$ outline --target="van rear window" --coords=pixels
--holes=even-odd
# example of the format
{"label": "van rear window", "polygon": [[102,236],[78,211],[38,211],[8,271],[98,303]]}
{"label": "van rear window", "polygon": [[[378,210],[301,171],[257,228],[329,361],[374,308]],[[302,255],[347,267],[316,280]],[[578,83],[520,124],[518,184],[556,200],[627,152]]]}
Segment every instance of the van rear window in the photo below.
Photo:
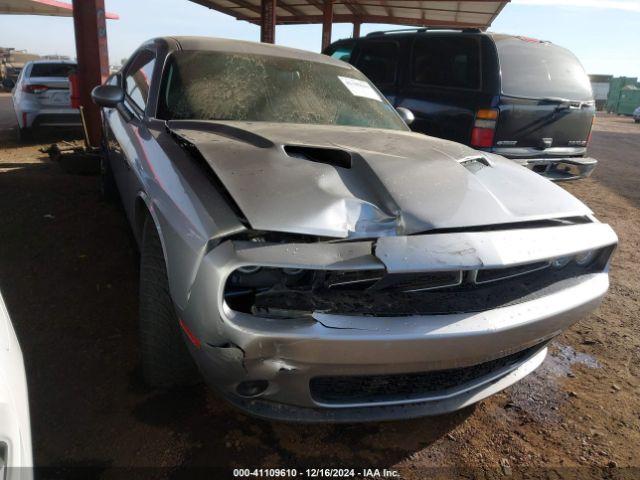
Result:
{"label": "van rear window", "polygon": [[551,98],[560,98],[578,101],[587,101],[592,99],[592,93],[589,79],[578,59],[570,51],[549,43],[510,37],[495,40],[499,57],[502,78],[502,94],[513,96],[538,99]]}
{"label": "van rear window", "polygon": [[37,63],[33,64],[30,75],[32,77],[68,77],[69,74],[76,69],[76,64],[54,63]]}

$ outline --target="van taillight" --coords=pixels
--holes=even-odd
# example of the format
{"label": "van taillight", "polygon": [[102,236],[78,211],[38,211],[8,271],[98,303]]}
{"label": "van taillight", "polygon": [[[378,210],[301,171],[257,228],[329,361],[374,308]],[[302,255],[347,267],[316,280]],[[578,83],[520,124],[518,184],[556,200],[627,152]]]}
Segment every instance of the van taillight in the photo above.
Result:
{"label": "van taillight", "polygon": [[27,84],[23,85],[22,90],[27,93],[31,93],[36,94],[42,93],[48,90],[50,88],[45,85],[36,85]]}
{"label": "van taillight", "polygon": [[471,140],[471,146],[481,148],[487,148],[492,147],[494,143],[495,131],[499,112],[495,109],[482,109],[477,112],[476,117],[472,131]]}

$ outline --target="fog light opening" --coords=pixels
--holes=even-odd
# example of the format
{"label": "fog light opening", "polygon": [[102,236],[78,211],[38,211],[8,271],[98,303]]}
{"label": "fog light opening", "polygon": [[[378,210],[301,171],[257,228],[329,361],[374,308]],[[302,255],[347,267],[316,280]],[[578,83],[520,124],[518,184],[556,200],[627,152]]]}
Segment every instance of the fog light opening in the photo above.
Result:
{"label": "fog light opening", "polygon": [[244,381],[238,384],[236,388],[236,392],[241,396],[246,397],[255,397],[261,395],[268,388],[269,382],[265,380],[252,380],[248,381]]}

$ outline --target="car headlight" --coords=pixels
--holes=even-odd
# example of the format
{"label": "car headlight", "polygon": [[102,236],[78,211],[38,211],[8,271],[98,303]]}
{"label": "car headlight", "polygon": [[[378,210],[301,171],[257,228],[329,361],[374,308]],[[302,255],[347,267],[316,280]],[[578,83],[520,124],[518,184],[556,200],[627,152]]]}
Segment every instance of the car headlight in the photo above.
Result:
{"label": "car headlight", "polygon": [[563,268],[569,264],[572,261],[573,257],[571,256],[563,256],[565,257],[560,257],[555,259],[551,262],[552,266],[556,268]]}
{"label": "car headlight", "polygon": [[592,263],[597,256],[598,252],[597,250],[591,250],[578,254],[575,258],[575,262],[580,266],[586,266]]}
{"label": "car headlight", "polygon": [[572,262],[581,267],[586,267],[592,264],[599,255],[602,250],[590,250],[571,256],[565,256],[556,258],[551,261],[551,265],[555,268],[564,268]]}

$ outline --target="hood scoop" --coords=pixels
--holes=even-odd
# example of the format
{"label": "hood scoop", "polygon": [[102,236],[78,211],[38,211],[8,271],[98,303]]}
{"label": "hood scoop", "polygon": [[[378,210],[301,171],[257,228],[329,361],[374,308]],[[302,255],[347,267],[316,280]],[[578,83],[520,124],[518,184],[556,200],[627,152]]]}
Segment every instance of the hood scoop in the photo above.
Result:
{"label": "hood scoop", "polygon": [[347,169],[352,168],[352,154],[344,150],[332,148],[296,145],[285,145],[284,149],[288,156],[303,159],[310,161]]}
{"label": "hood scoop", "polygon": [[463,166],[469,171],[474,174],[486,167],[490,167],[492,166],[486,157],[482,156],[472,157],[466,157],[458,161]]}

